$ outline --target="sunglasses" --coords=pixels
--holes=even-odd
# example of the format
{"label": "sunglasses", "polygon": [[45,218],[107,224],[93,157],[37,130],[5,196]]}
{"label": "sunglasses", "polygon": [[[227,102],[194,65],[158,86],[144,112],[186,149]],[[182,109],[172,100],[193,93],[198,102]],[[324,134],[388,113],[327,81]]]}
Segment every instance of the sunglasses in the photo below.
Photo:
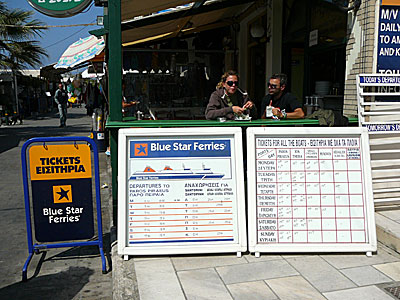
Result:
{"label": "sunglasses", "polygon": [[274,89],[276,89],[278,86],[275,84],[268,83],[268,87]]}
{"label": "sunglasses", "polygon": [[237,81],[228,81],[225,83],[227,83],[229,87],[230,85],[230,87],[234,85],[235,83],[235,87],[236,85],[237,87],[239,82]]}

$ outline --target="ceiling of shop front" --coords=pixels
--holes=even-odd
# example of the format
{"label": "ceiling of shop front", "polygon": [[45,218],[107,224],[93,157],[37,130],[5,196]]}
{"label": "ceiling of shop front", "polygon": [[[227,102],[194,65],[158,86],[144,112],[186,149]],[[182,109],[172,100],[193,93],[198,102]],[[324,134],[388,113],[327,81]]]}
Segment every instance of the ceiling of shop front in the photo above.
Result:
{"label": "ceiling of shop front", "polygon": [[169,8],[173,8],[181,5],[188,4],[193,2],[193,0],[171,0],[167,1],[163,0],[149,0],[145,1],[125,0],[121,0],[121,20],[123,21],[130,20],[136,17],[141,16],[145,16],[155,12],[158,12]]}
{"label": "ceiling of shop front", "polygon": [[159,36],[163,38],[167,38],[177,36],[180,32],[185,33],[192,32],[201,31],[203,26],[210,24],[215,24],[214,28],[229,25],[233,22],[232,16],[234,11],[237,11],[237,8],[230,8],[216,11],[193,16],[170,21],[155,24],[129,30],[122,32],[122,38],[123,44],[133,41],[139,41],[145,38],[151,38],[155,39]]}
{"label": "ceiling of shop front", "polygon": [[[252,5],[252,1],[248,1],[244,0],[237,5],[224,8],[193,15],[185,16],[165,21],[159,22],[154,17],[154,22],[149,22],[149,24],[142,25],[140,19],[129,23],[123,23],[122,40],[123,46],[135,45],[146,42],[160,40],[202,31],[230,25],[238,21],[239,16]],[[144,4],[141,4],[142,8],[138,8],[141,13],[130,13],[128,19],[132,19],[136,14],[144,15],[161,9],[172,8],[170,6],[186,4],[194,1],[171,1],[165,4],[168,1],[149,0],[146,8]],[[130,6],[137,2],[122,0],[122,13],[126,9],[128,12]],[[128,13],[125,13],[123,20],[127,20]],[[125,29],[130,26],[133,29]]]}

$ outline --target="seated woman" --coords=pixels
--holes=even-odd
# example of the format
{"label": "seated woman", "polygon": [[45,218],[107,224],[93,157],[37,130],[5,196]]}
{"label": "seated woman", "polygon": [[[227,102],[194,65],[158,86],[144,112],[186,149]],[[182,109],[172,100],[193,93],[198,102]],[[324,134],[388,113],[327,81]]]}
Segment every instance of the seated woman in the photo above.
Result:
{"label": "seated woman", "polygon": [[235,119],[235,115],[239,116],[245,114],[249,110],[252,117],[256,118],[256,109],[254,103],[249,98],[247,93],[241,90],[238,86],[239,82],[238,80],[239,76],[235,71],[230,70],[222,75],[221,80],[218,84],[215,91],[211,94],[205,113],[206,120],[214,120],[220,117],[224,117],[231,120]]}

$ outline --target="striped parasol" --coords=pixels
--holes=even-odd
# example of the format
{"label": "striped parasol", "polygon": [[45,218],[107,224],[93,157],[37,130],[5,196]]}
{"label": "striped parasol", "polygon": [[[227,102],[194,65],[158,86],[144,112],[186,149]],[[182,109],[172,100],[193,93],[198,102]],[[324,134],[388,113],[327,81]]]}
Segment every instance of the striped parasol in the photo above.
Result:
{"label": "striped parasol", "polygon": [[60,58],[58,62],[53,68],[71,68],[93,58],[97,55],[101,53],[101,52],[105,47],[105,43],[103,38],[98,38],[92,35],[86,38],[82,38],[78,41],[69,46]]}

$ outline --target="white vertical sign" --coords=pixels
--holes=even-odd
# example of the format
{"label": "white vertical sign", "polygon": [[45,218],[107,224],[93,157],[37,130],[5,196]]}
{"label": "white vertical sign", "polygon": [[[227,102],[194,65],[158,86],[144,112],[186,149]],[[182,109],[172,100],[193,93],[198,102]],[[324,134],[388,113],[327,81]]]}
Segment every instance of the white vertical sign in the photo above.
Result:
{"label": "white vertical sign", "polygon": [[249,216],[249,246],[251,252],[262,252],[361,251],[376,251],[376,243],[370,162],[369,158],[368,135],[360,128],[293,128],[289,131],[285,128],[274,128],[272,133],[266,128],[251,128],[248,132]]}
{"label": "white vertical sign", "polygon": [[247,249],[245,222],[244,188],[241,132],[241,128],[226,128],[222,129],[204,128],[166,129],[128,129],[120,130],[119,143],[120,157],[125,159],[119,167],[119,254],[157,254],[204,253],[217,252],[241,252]]}

